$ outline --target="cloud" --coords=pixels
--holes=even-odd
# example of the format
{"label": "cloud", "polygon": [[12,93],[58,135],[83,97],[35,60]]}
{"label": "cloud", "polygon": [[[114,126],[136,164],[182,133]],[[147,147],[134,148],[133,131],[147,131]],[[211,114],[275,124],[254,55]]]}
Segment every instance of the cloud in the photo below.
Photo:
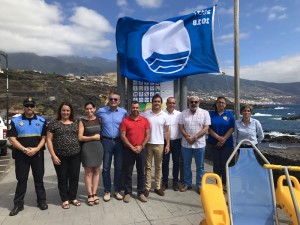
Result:
{"label": "cloud", "polygon": [[161,0],[136,0],[137,4],[145,8],[159,8],[161,5],[163,1]]}
{"label": "cloud", "polygon": [[287,17],[287,16],[284,12],[286,11],[286,7],[280,6],[281,5],[277,5],[270,8],[266,9],[265,10],[265,11],[268,15],[268,19],[269,21],[278,20],[286,19]]}
{"label": "cloud", "polygon": [[[287,56],[271,61],[262,62],[255,65],[249,66],[244,66],[240,68],[240,77],[245,79],[252,80],[257,80],[270,82],[283,83],[300,82],[300,77],[298,76],[300,69],[300,63],[299,65],[300,57],[300,53],[299,55]],[[233,75],[234,73],[233,68],[227,68],[223,70],[228,74]]]}
{"label": "cloud", "polygon": [[223,7],[220,7],[219,10],[217,6],[218,11],[217,9],[217,11],[219,14],[226,15],[233,15],[234,11],[233,7],[227,8],[227,9]]}
{"label": "cloud", "polygon": [[48,4],[44,1],[38,0],[29,0],[25,1],[11,0],[1,0],[0,27],[0,49],[9,52],[33,52],[39,55],[48,55],[52,56],[63,55],[99,55],[113,49],[113,42],[105,37],[107,35],[112,35],[114,30],[106,19],[101,15],[95,11],[84,7],[74,7],[70,17],[66,17],[59,4]]}
{"label": "cloud", "polygon": [[117,5],[121,7],[123,7],[127,6],[127,1],[125,0],[117,0]]}
{"label": "cloud", "polygon": [[[234,39],[234,35],[235,34],[232,33],[228,34],[222,35],[216,38],[216,42],[215,43],[219,45],[225,45],[223,44],[233,43]],[[250,34],[248,33],[240,33],[239,36],[239,40],[241,40],[249,38]]]}
{"label": "cloud", "polygon": [[202,5],[198,5],[192,8],[187,8],[179,12],[179,15],[186,15],[202,9],[207,8],[207,6]]}

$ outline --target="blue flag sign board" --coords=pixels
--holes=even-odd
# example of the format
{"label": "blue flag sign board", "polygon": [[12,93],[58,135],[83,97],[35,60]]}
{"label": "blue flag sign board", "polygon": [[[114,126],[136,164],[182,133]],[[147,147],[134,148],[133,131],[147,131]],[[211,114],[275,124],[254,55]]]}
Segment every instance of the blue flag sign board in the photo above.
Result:
{"label": "blue flag sign board", "polygon": [[200,10],[190,14],[173,18],[167,19],[161,22],[145,21],[136,20],[128,17],[123,17],[118,20],[116,28],[116,42],[120,65],[121,75],[133,80],[152,82],[161,82],[174,80],[186,76],[207,73],[219,73],[220,71],[218,62],[213,43],[213,26],[214,22],[215,6],[207,9]]}

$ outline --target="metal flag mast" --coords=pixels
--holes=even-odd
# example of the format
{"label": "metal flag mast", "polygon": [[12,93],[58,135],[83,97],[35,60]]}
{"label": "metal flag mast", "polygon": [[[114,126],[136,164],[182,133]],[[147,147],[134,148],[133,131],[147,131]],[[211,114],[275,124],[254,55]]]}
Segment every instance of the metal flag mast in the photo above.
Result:
{"label": "metal flag mast", "polygon": [[234,0],[234,90],[235,106],[234,110],[235,114],[235,119],[239,119],[240,111],[240,73],[239,46],[239,0]]}

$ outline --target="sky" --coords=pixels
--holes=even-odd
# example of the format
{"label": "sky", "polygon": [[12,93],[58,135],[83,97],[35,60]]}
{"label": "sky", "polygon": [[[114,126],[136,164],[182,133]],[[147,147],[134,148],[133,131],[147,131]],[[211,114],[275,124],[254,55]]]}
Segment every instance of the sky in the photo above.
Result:
{"label": "sky", "polygon": [[[221,70],[228,75],[234,75],[234,41],[233,37],[234,29],[234,0],[55,0],[0,0],[0,50],[8,53],[23,52],[32,52],[42,56],[49,56],[70,55],[90,57],[101,57],[116,60],[115,28],[118,18],[126,16],[141,20],[158,22],[170,18],[191,13],[217,4],[214,28],[214,43]],[[247,79],[281,83],[300,82],[300,43],[300,23],[298,18],[300,5],[300,0],[253,0],[249,1],[240,1],[239,6],[240,77]]]}

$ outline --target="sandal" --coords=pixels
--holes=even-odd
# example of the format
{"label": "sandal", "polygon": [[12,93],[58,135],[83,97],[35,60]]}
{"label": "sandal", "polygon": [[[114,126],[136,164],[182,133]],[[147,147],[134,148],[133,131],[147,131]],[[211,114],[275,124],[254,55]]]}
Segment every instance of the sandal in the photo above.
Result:
{"label": "sandal", "polygon": [[75,199],[74,200],[70,200],[70,203],[74,205],[75,206],[80,206],[81,204],[81,202],[79,200]]}
{"label": "sandal", "polygon": [[69,209],[70,207],[69,201],[64,201],[66,202],[63,202],[61,206],[62,206],[63,209]]}
{"label": "sandal", "polygon": [[88,195],[88,197],[87,202],[89,206],[93,206],[94,204],[94,195]]}
{"label": "sandal", "polygon": [[97,194],[92,195],[94,196],[94,204],[99,204],[100,202],[100,200],[98,196],[97,195]]}

